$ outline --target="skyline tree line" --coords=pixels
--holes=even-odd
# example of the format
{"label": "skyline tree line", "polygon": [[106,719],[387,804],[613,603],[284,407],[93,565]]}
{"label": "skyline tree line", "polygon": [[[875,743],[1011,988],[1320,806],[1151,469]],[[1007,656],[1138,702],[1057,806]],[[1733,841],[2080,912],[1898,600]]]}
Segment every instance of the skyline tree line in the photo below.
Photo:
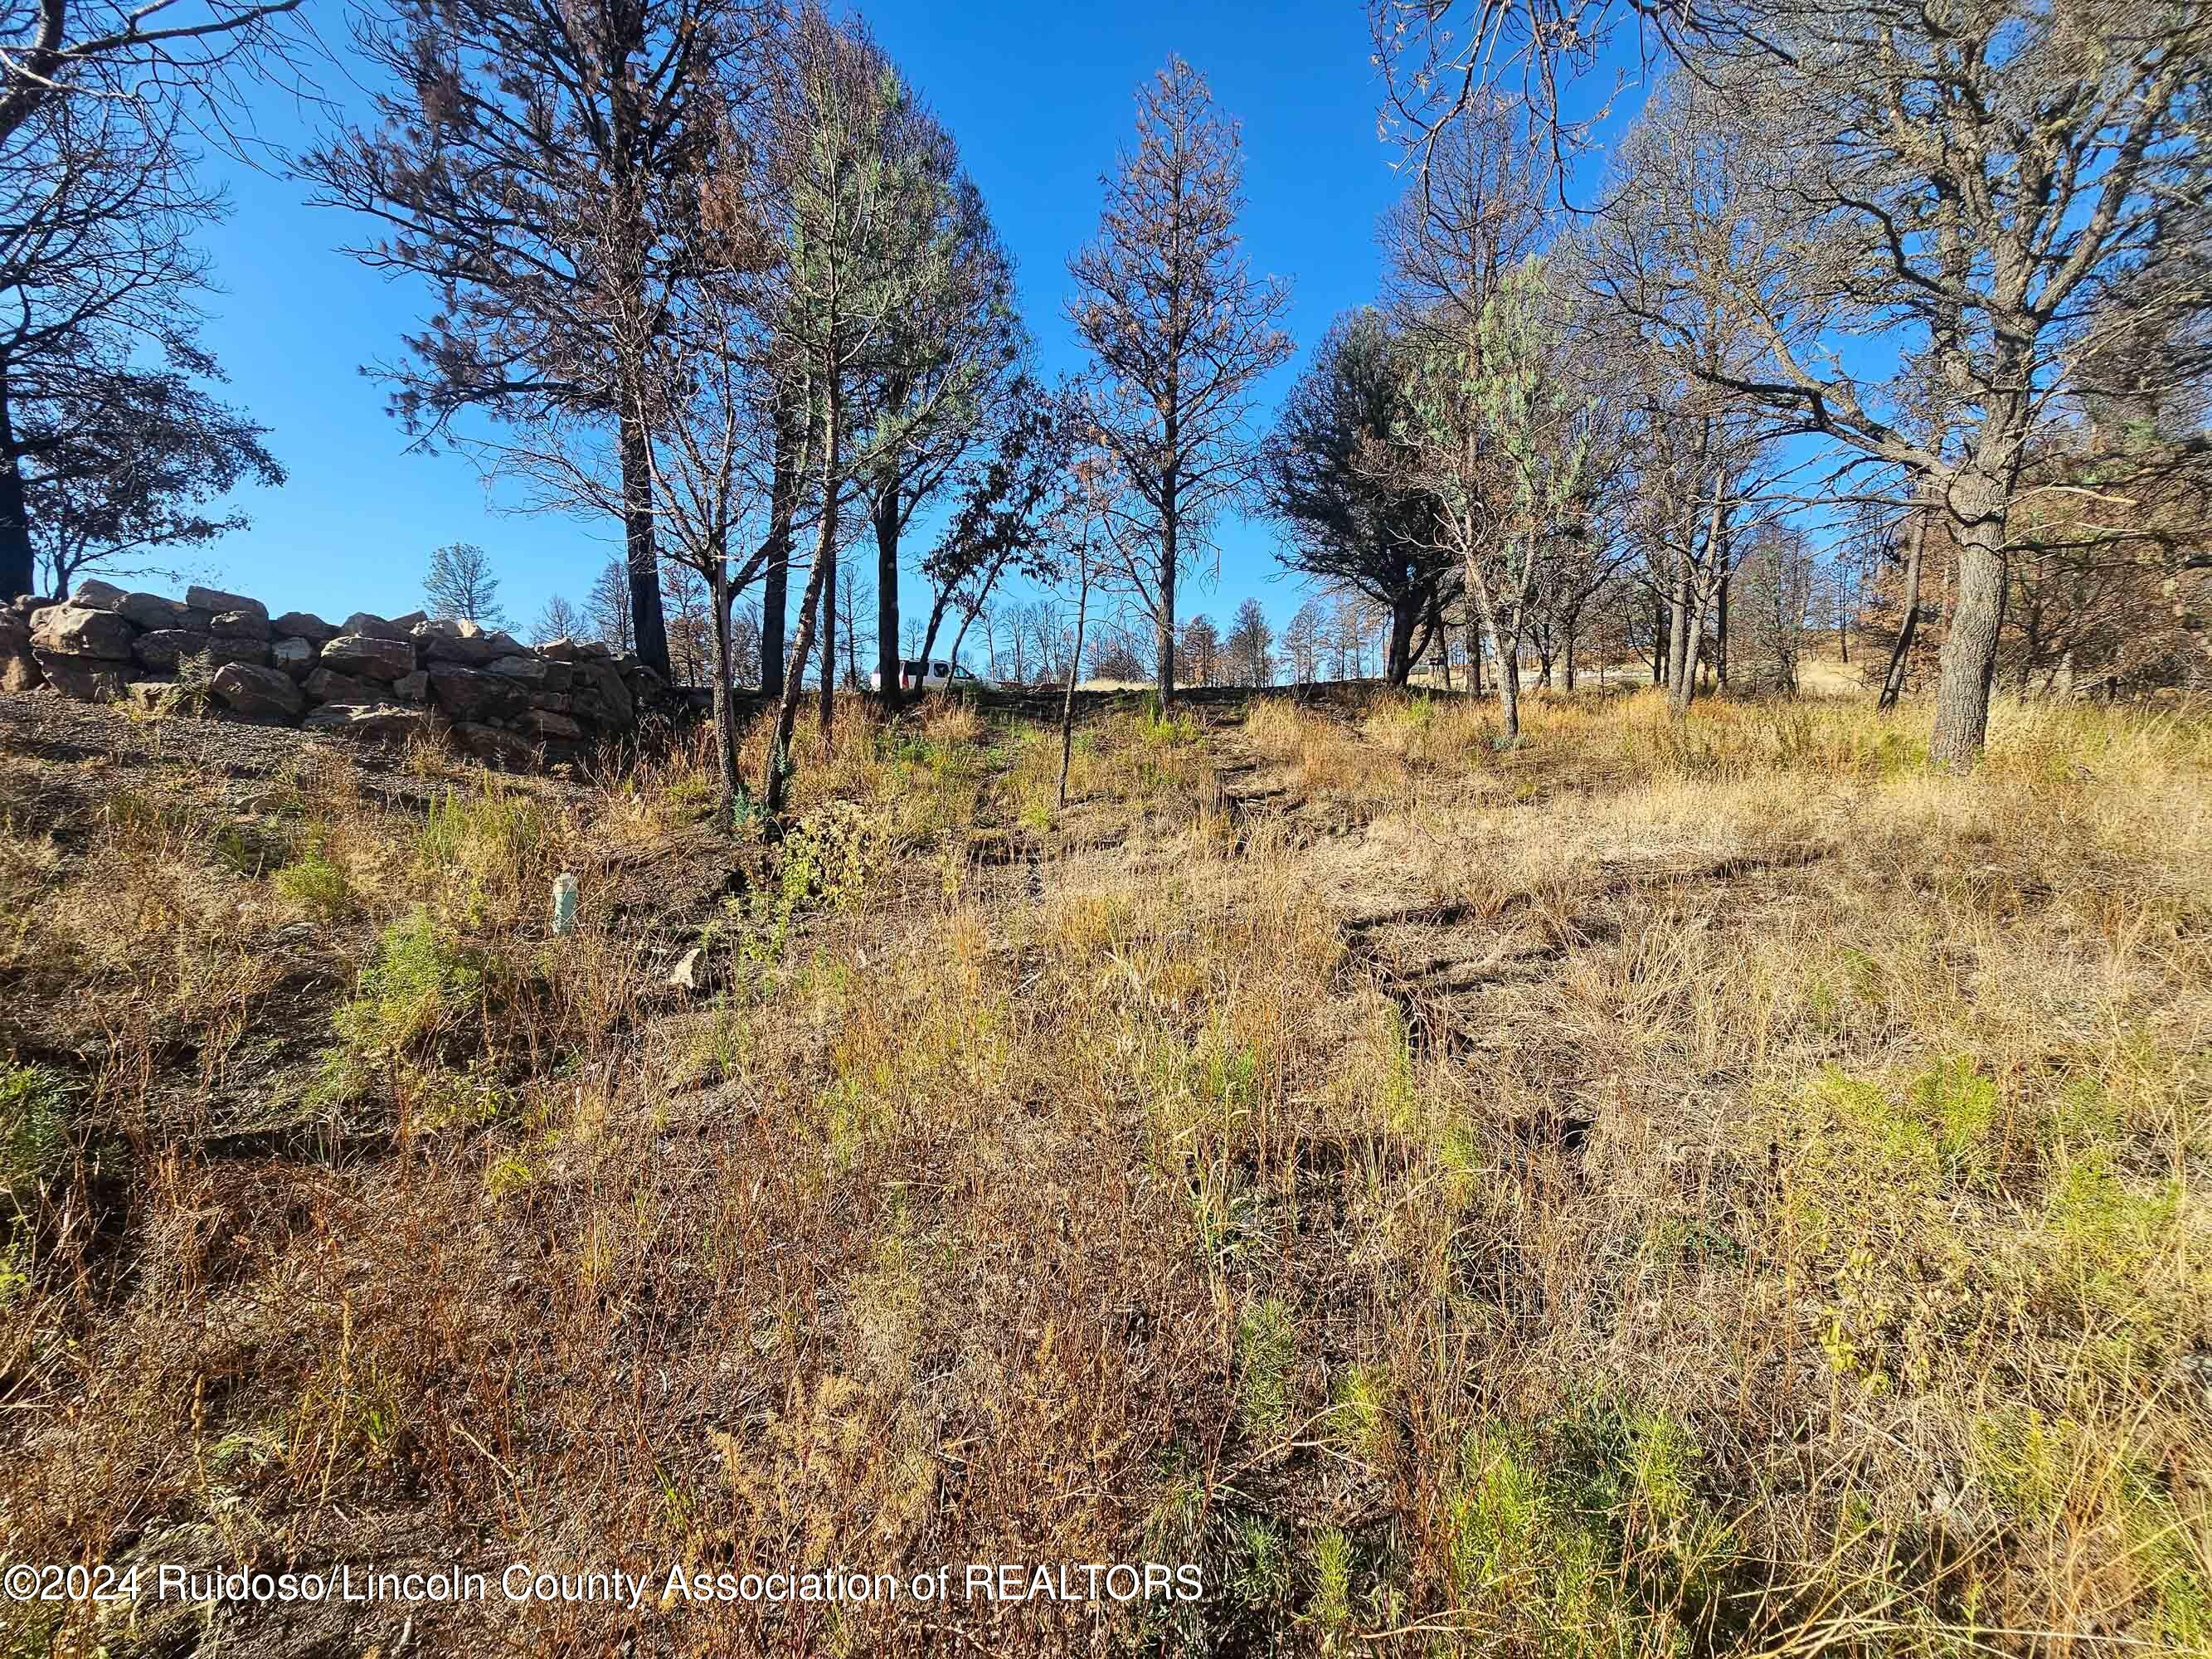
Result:
{"label": "skyline tree line", "polygon": [[[1104,174],[1098,233],[1069,258],[1066,313],[1086,369],[1047,386],[1013,298],[1012,265],[951,135],[859,21],[759,0],[403,0],[356,17],[371,106],[289,159],[309,195],[373,228],[348,252],[424,281],[436,304],[384,373],[409,434],[457,445],[538,506],[619,522],[625,552],[578,611],[655,668],[715,683],[726,787],[737,790],[727,694],[739,653],[779,706],[764,799],[775,802],[809,673],[825,727],[834,688],[877,674],[897,706],[904,577],[927,585],[921,649],[1055,660],[1048,619],[994,603],[1005,583],[1027,583],[1044,609],[1071,568],[1108,598],[1093,644],[1115,660],[1133,629],[1160,696],[1214,675],[1228,645],[1186,602],[1218,570],[1217,530],[1237,511],[1273,522],[1287,571],[1377,615],[1382,678],[1460,677],[1496,696],[1511,742],[1523,672],[1571,687],[1583,665],[1644,657],[1680,714],[1707,682],[1790,690],[1810,630],[1884,652],[1883,700],[1932,677],[1939,762],[1971,764],[1992,692],[2203,676],[2205,177],[2192,119],[2205,25],[2189,7],[1990,5],[1943,23],[1887,0],[1832,9],[1767,0],[1727,21],[1601,5],[1562,37],[1545,8],[1441,7],[1377,37],[1408,185],[1385,222],[1383,288],[1329,327],[1264,432],[1257,387],[1291,356],[1284,282],[1253,274],[1241,245],[1242,139],[1196,70],[1176,56],[1139,93],[1133,134]],[[0,271],[24,321],[0,337],[0,586],[19,592],[90,566],[146,570],[240,524],[208,506],[244,479],[282,481],[261,428],[207,396],[221,369],[196,341],[194,231],[222,209],[193,184],[196,139],[222,142],[238,81],[293,62],[283,6],[211,6],[201,33],[141,39],[91,0],[69,0],[36,26],[73,40],[44,82],[16,62],[0,103],[0,179],[15,206]],[[1608,30],[1657,21],[1656,84],[1592,173],[1572,94]],[[1285,628],[1283,657],[1304,665],[1330,656],[1311,617]],[[121,93],[149,64],[175,78],[173,97]],[[1236,659],[1256,675],[1273,640]]]}

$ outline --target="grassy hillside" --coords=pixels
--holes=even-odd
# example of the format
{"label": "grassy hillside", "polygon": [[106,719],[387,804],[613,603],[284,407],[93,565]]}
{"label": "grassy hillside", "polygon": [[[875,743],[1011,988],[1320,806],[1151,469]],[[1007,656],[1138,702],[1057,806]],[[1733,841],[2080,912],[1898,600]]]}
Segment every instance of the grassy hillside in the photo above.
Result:
{"label": "grassy hillside", "polygon": [[[1923,770],[1924,709],[1881,721],[1861,703],[1704,703],[1679,727],[1651,693],[1532,699],[1522,746],[1497,752],[1485,708],[1424,697],[1100,714],[1080,732],[1068,809],[1054,806],[1058,733],[959,708],[804,738],[791,835],[730,848],[710,834],[696,756],[572,780],[503,780],[424,754],[387,763],[263,732],[0,699],[0,1553],[28,1561],[641,1572],[643,1604],[0,1607],[10,1652],[1918,1654],[2212,1651],[2212,723],[2200,714],[2000,706],[1986,765],[1965,781]],[[1203,1595],[1090,1604],[968,1599],[897,1603],[685,1604],[661,1594],[672,1564],[716,1571],[1145,1561],[1200,1565]],[[562,870],[580,878],[581,930],[549,938],[548,889]],[[697,990],[665,982],[698,945]]]}

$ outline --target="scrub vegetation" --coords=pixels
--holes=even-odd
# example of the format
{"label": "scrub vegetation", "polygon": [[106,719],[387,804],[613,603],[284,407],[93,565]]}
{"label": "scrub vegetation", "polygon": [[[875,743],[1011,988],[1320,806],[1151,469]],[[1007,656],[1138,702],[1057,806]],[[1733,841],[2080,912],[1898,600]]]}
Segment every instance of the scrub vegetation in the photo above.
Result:
{"label": "scrub vegetation", "polygon": [[[11,716],[0,784],[0,1450],[9,1558],[116,1565],[644,1573],[645,1605],[5,1607],[12,1652],[393,1651],[404,1617],[424,1650],[1559,1654],[2189,1652],[2212,1645],[2207,1542],[2212,1220],[2203,1200],[2212,1085],[2212,727],[2200,712],[1998,703],[1985,762],[1967,779],[1929,769],[1912,712],[1719,699],[1674,720],[1657,692],[1532,697],[1512,748],[1474,700],[1365,692],[1152,712],[1132,698],[1087,711],[1060,809],[1058,731],[962,704],[801,729],[788,834],[731,842],[714,829],[711,744],[563,781],[337,752],[276,732],[225,768],[174,733],[240,734],[77,708],[68,742]],[[941,1562],[1198,1564],[1203,1595],[1125,1603],[662,1605],[666,1570],[931,1571]],[[547,896],[559,871],[580,876],[581,927],[551,937]],[[665,982],[697,946],[696,989]]]}

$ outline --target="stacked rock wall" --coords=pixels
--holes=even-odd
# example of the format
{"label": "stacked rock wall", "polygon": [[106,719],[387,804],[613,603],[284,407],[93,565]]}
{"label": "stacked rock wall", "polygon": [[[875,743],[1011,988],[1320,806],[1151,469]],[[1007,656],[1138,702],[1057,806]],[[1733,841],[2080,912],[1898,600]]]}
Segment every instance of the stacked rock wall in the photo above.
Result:
{"label": "stacked rock wall", "polygon": [[571,757],[595,742],[635,732],[640,714],[672,701],[659,674],[596,643],[560,640],[535,648],[468,622],[355,614],[338,625],[297,611],[272,617],[260,600],[194,586],[181,601],[87,580],[67,601],[24,598],[0,610],[0,691],[48,688],[78,700],[169,705],[181,688],[196,689],[210,713],[383,742],[437,731],[478,757],[510,767]]}

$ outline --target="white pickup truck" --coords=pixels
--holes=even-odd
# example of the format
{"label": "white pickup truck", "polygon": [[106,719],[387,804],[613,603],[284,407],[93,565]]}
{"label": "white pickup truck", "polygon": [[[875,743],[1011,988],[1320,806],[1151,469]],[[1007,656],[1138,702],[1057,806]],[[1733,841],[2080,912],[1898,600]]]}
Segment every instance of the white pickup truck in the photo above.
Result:
{"label": "white pickup truck", "polygon": [[[900,684],[902,691],[933,691],[956,687],[970,690],[989,690],[993,682],[972,674],[959,665],[941,660],[904,659],[900,663]],[[871,689],[879,692],[883,690],[880,669],[870,674]]]}

